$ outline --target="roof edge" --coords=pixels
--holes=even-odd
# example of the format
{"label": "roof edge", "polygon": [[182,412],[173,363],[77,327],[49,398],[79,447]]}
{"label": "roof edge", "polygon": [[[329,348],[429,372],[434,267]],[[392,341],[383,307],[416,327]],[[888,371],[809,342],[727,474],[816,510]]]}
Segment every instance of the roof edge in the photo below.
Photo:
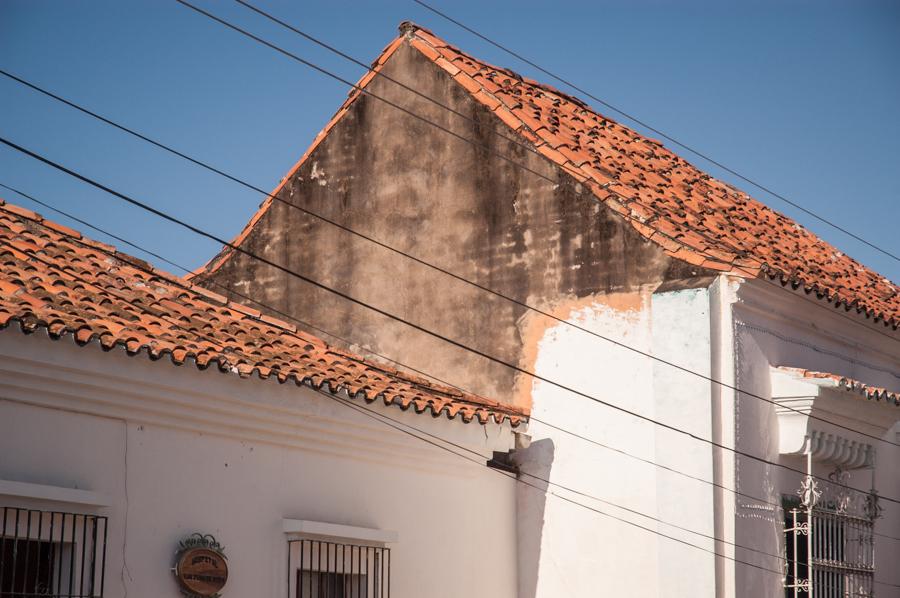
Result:
{"label": "roof edge", "polygon": [[[239,233],[231,240],[230,244],[236,246],[241,245],[251,233],[257,224],[268,211],[279,194],[322,142],[348,111],[351,106],[360,96],[362,92],[377,75],[387,61],[406,39],[406,35],[402,33],[384,48],[368,70],[349,91],[348,97],[323,128],[316,136],[311,144],[281,180],[274,190],[265,198],[251,218]],[[219,253],[197,268],[184,276],[184,280],[192,280],[200,276],[216,272],[235,251],[229,247],[224,247]]]}
{"label": "roof edge", "polygon": [[[318,343],[328,352],[353,361],[434,395],[436,400],[445,400],[474,407],[474,413],[468,418],[460,412],[453,413],[450,404],[444,404],[437,411],[431,402],[421,408],[412,401],[405,405],[396,397],[382,392],[373,394],[362,390],[351,392],[347,386],[333,384],[325,378],[318,385],[312,377],[289,373],[282,375],[276,370],[254,366],[247,368],[237,367],[215,355],[202,363],[197,353],[187,349],[179,350],[162,349],[154,353],[146,339],[118,339],[83,328],[75,329],[63,321],[48,322],[29,308],[20,313],[8,313],[6,318],[0,318],[0,332],[17,322],[22,334],[31,334],[43,329],[52,340],[58,340],[69,334],[77,345],[84,346],[95,341],[106,351],[121,347],[130,357],[144,352],[153,362],[169,356],[173,365],[180,366],[192,361],[198,370],[206,370],[214,364],[221,373],[236,374],[243,379],[257,377],[261,380],[276,379],[280,384],[292,380],[299,386],[306,386],[319,390],[325,389],[333,395],[344,391],[352,398],[364,398],[368,404],[381,399],[386,406],[396,405],[406,412],[411,406],[417,414],[430,409],[434,418],[444,414],[451,420],[460,418],[465,424],[475,420],[484,425],[492,421],[498,425],[508,421],[513,428],[529,420],[530,410],[453,389],[449,386],[435,383],[394,368],[339,349],[285,321],[264,314],[256,309],[229,299],[200,285],[160,269],[140,259],[120,251],[116,247],[92,239],[75,230],[45,218],[40,214],[26,208],[6,202],[0,197],[0,211],[11,213],[21,220],[26,220],[125,263],[135,269],[202,296],[202,300],[238,312],[243,316],[293,335],[305,342]],[[86,330],[91,334],[79,334]]]}

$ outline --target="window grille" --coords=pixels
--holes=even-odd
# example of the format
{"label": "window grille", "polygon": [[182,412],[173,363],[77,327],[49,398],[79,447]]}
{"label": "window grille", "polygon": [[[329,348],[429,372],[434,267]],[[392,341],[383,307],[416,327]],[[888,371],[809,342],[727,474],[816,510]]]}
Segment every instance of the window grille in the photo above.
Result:
{"label": "window grille", "polygon": [[874,552],[874,521],[881,515],[876,494],[853,491],[846,488],[847,473],[838,471],[828,477],[836,484],[824,484],[820,487],[811,477],[807,478],[801,491],[802,500],[785,499],[785,545],[786,549],[785,584],[787,598],[866,598],[874,596],[875,557]]}
{"label": "window grille", "polygon": [[103,598],[107,531],[107,518],[95,515],[33,510],[14,507],[2,507],[0,518],[0,598]]}
{"label": "window grille", "polygon": [[297,598],[390,598],[390,549],[383,547],[348,544],[308,539],[289,540],[290,574],[292,578],[288,595]]}

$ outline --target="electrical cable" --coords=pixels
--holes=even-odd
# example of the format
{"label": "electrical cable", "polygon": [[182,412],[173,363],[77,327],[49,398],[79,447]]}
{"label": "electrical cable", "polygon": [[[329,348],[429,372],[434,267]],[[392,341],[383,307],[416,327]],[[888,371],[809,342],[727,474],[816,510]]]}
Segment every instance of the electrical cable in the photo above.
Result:
{"label": "electrical cable", "polygon": [[[485,466],[486,457],[478,452],[415,427],[408,424],[402,424],[394,419],[343,399],[335,395],[341,389],[332,389],[332,392],[326,392],[320,388],[310,387],[328,398],[344,403],[351,408],[376,415],[384,420],[386,424],[400,431],[473,462],[481,466]],[[680,530],[707,538],[740,549],[758,553],[765,556],[786,562],[793,562],[793,559],[784,557],[741,545],[683,527],[597,497],[526,472],[520,472],[520,474],[559,488],[571,493],[611,506]],[[488,467],[498,473],[539,490],[543,493],[552,495],[605,516],[660,536],[716,555],[736,562],[782,575],[780,572],[709,550],[686,541],[618,517],[583,504],[524,481],[499,470]],[[87,279],[78,277],[76,273],[59,271],[56,265],[32,252],[24,251],[26,255],[50,268],[57,270],[58,275],[72,278],[90,286],[95,286],[95,282]],[[479,457],[481,461],[474,460],[445,447],[390,424],[388,421],[405,427],[470,453]],[[194,329],[186,328],[178,322],[170,319],[164,314],[153,312],[153,316],[165,318],[173,325],[188,333],[203,337],[215,345],[220,344],[217,339],[205,335]],[[133,268],[149,275],[157,276],[157,273],[128,262]],[[119,296],[109,288],[97,289],[111,293],[119,299],[128,302],[128,298]],[[83,244],[82,240],[63,232],[59,231],[62,236],[68,237],[74,241]],[[31,199],[32,197],[4,184],[0,183],[4,187]],[[86,225],[120,240],[120,238],[85,222]],[[293,332],[272,322],[273,327],[281,328],[287,333]],[[50,209],[57,210],[50,205],[36,200]],[[127,241],[122,241],[144,251],[143,249]],[[882,582],[875,582],[884,585],[893,585]],[[108,254],[116,258],[115,252]]]}
{"label": "electrical cable", "polygon": [[[782,504],[741,492],[718,483],[628,452],[574,432],[529,414],[529,421],[536,422],[591,444],[658,468],[720,489],[741,497],[776,508],[780,508]],[[18,189],[0,182],[0,187],[13,192],[43,207],[172,266],[186,273],[191,273],[190,269],[148,249],[54,206]],[[354,344],[350,340],[318,327],[233,289],[232,287],[213,281],[207,281],[225,292],[239,297],[271,313],[338,340],[348,345]],[[395,365],[400,369],[413,372],[433,381],[455,389],[462,393],[475,396],[474,392],[373,350],[365,346],[362,350]],[[131,264],[137,269],[149,275],[155,275],[154,270]],[[900,538],[872,531],[874,535],[898,541]],[[184,284],[178,287],[191,292],[191,286]]]}
{"label": "electrical cable", "polygon": [[[613,344],[693,375],[698,376],[709,382],[773,405],[779,405],[775,400],[748,392],[670,361],[658,357],[562,319],[547,312],[533,307],[521,301],[474,282],[394,248],[373,238],[348,228],[333,221],[268,193],[227,173],[162,144],[129,128],[123,126],[34,85],[5,71],[0,70],[2,74],[34,90],[47,95],[119,129],[237,183],[296,208],[305,213],[403,256],[489,293],[493,294],[522,307],[536,312]],[[898,444],[835,422],[810,414],[809,417],[887,444]],[[250,35],[258,41],[274,48],[271,44],[239,29],[208,13],[197,8],[182,0],[175,0],[180,3],[243,33]],[[290,56],[321,72],[328,72],[292,54]],[[343,82],[365,92],[370,93],[349,82],[338,77]],[[423,119],[407,110],[393,104],[392,105],[411,115]],[[788,406],[781,406],[789,410],[800,411]],[[246,2],[235,0],[244,5],[249,6]]]}
{"label": "electrical cable", "polygon": [[[269,20],[359,66],[365,68],[376,77],[383,78],[453,114],[480,126],[478,120],[462,113],[423,93],[372,67],[308,33],[256,7],[245,0],[235,0],[235,1]],[[786,283],[779,284],[772,279],[772,274],[767,271],[768,266],[760,260],[748,254],[743,257],[755,262],[768,274],[760,277],[735,264],[731,264],[736,269],[742,271],[751,278],[763,280],[782,290],[807,301],[819,308],[839,315],[861,326],[862,323],[839,312],[833,312],[819,301],[813,300],[803,295],[799,295],[786,288]],[[487,133],[498,137],[536,155],[541,155],[534,146],[506,136],[492,127]],[[689,249],[685,243],[655,228],[648,222],[623,213],[622,216],[638,222],[642,225]],[[699,231],[694,231],[702,238],[711,243],[723,244],[723,239],[714,239]],[[472,145],[484,149],[508,161],[510,159],[470,140],[466,140]],[[564,165],[556,164],[560,169],[574,176],[584,176]],[[877,330],[866,327],[867,330],[872,330],[894,341],[900,341],[900,339]],[[217,21],[247,36],[245,31],[216,18]],[[607,190],[611,195],[615,195],[627,203],[632,200],[608,189]],[[728,248],[736,254],[747,253],[729,243]],[[348,82],[352,88],[362,93],[370,93],[366,89]],[[715,256],[698,251],[699,254],[710,260],[719,261]],[[205,16],[215,17],[188,4],[179,0],[184,5],[193,8]],[[256,36],[249,36],[257,42]],[[512,162],[523,169],[522,165]],[[291,55],[286,51],[282,51],[286,55]],[[594,201],[600,201],[594,196]]]}
{"label": "electrical cable", "polygon": [[771,196],[776,198],[827,225],[899,262],[900,257],[874,244],[866,239],[827,219],[791,200],[783,195],[714,159],[710,156],[680,141],[643,121],[637,117],[618,108],[565,79],[542,67],[518,53],[496,42],[472,28],[440,11],[421,0],[412,0],[417,4],[465,30],[493,46],[512,56],[569,87],[596,101],[607,108],[662,137],[691,153],[733,175]]}
{"label": "electrical cable", "polygon": [[[574,395],[582,397],[612,409],[726,451],[741,455],[753,460],[807,476],[806,472],[756,456],[705,438],[590,395],[505,361],[455,340],[444,336],[342,292],[228,242],[204,230],[183,221],[143,202],[130,197],[18,145],[0,136],[1,143],[124,201],[197,234],[220,243],[253,259],[270,266],[348,301],[358,305],[457,347],[504,366],[512,370],[544,382]],[[854,492],[862,492],[849,486],[818,476],[811,477]],[[900,504],[900,500],[888,497],[879,497],[884,500]]]}
{"label": "electrical cable", "polygon": [[[487,457],[473,450],[434,435],[413,426],[407,427],[434,438],[438,441],[461,449],[478,456],[478,460],[468,457],[408,431],[406,433],[436,447],[441,448],[479,465],[493,470],[507,477],[587,509],[657,535],[755,568],[764,570],[783,576],[781,571],[774,570],[715,552],[682,539],[613,515],[574,500],[546,490],[517,478],[516,476],[486,466]],[[744,550],[755,552],[767,557],[782,561],[790,560],[783,557],[744,546],[667,522],[643,513],[567,487],[543,478],[529,474],[523,474],[547,484],[640,516],[684,531],[705,537],[710,540]],[[56,271],[59,276],[73,280],[90,287],[96,287],[96,282],[79,276],[74,272],[66,272],[59,270],[57,265],[32,251],[24,250],[23,254],[51,269]],[[216,345],[221,345],[219,340],[193,329],[188,328],[164,314],[147,311],[154,316],[165,320],[185,332],[201,337]],[[108,293],[120,300],[134,305],[146,311],[142,304],[134,304],[108,287],[97,288],[98,292]],[[307,386],[325,396],[335,399],[334,393],[341,389],[332,389],[332,393],[312,386]],[[383,416],[394,423],[393,418]],[[346,403],[342,404],[357,406],[351,403]],[[404,431],[398,427],[397,431]]]}
{"label": "electrical cable", "polygon": [[[572,322],[565,320],[546,311],[478,283],[391,246],[363,233],[357,231],[308,209],[283,199],[276,194],[271,194],[252,184],[123,125],[14,75],[0,68],[0,74],[100,121],[187,161],[247,188],[286,205],[348,233],[468,285],[498,297],[560,323],[642,356],[701,378],[706,381],[735,391],[750,397],[776,405],[775,400],[744,391],[735,386],[720,382],[713,378],[601,334]],[[857,433],[866,434],[852,428],[836,423],[811,413],[809,417]],[[796,410],[789,406],[785,406],[790,410]],[[876,440],[876,436],[868,435]]]}
{"label": "electrical cable", "polygon": [[[363,93],[388,104],[419,120],[432,125],[468,143],[476,145],[473,141],[450,130],[376,94],[334,74],[329,71],[279,47],[183,0],[175,1],[229,28],[271,48],[282,54],[348,85],[357,91]],[[407,254],[403,255],[420,263],[439,270],[443,273],[473,285],[487,292],[497,295],[526,308],[534,310],[541,314],[565,323],[565,321],[510,297],[500,294],[493,290],[473,282]],[[661,360],[668,365],[689,373],[703,377],[708,381],[753,398],[793,411],[800,411],[786,405],[778,405],[774,400],[741,390],[733,386],[667,361]],[[863,435],[879,442],[900,446],[900,444],[827,420],[823,420],[819,416],[810,414],[810,418],[817,419],[834,426]],[[660,359],[644,352],[574,324],[568,323],[572,326],[597,337],[619,346],[642,354],[653,359]],[[510,158],[497,153],[493,153],[510,163],[547,180],[553,182],[551,178],[519,164]],[[297,30],[262,11],[253,9],[293,31]],[[235,0],[245,6],[251,7],[247,2],[240,0]],[[684,246],[684,242],[668,237],[672,240]],[[394,249],[379,242],[382,247],[392,250]],[[654,229],[659,233],[665,235],[660,230]],[[641,225],[650,227],[646,222]],[[300,34],[309,37],[307,33]],[[595,201],[601,201],[594,196]],[[711,259],[716,259],[711,256],[706,256]]]}

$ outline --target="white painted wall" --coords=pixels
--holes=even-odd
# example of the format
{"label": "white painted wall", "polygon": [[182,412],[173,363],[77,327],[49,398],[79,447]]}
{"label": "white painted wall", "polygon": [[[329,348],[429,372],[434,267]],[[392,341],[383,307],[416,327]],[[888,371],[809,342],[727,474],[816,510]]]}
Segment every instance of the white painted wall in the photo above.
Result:
{"label": "white painted wall", "polygon": [[[519,489],[520,597],[565,595],[767,597],[783,597],[783,514],[779,506],[783,495],[796,493],[801,477],[637,419],[539,380],[533,384],[532,446],[517,456],[523,471],[550,478],[549,498],[530,488]],[[812,298],[792,294],[762,281],[745,282],[722,275],[707,287],[679,289],[646,289],[634,295],[602,296],[551,306],[554,314],[578,325],[724,383],[720,385],[627,350],[565,325],[525,320],[523,331],[547,326],[538,337],[534,366],[538,374],[598,398],[748,454],[803,470],[803,458],[780,455],[778,419],[771,404],[728,387],[737,387],[766,399],[772,399],[771,367],[785,365],[838,373],[876,385],[900,389],[900,335],[866,324],[855,314],[841,314]],[[878,448],[876,487],[881,494],[900,498],[899,447],[882,444]],[[879,538],[877,548],[877,582],[900,583],[900,575],[892,564],[900,555],[900,542]],[[542,421],[701,479],[715,482],[719,488],[640,462],[555,429]],[[884,503],[885,513],[875,530],[900,538],[900,507]],[[578,507],[553,493],[718,554],[714,555]],[[860,417],[870,405],[843,392],[831,397],[849,410],[840,417]],[[850,484],[868,491],[871,478],[869,472],[855,472]],[[613,503],[694,531],[688,532],[616,507]],[[832,465],[816,463],[816,474],[827,475]],[[890,409],[874,414],[893,421]],[[884,436],[898,442],[896,427]],[[879,596],[894,591],[878,585]]]}
{"label": "white painted wall", "polygon": [[[43,333],[27,336],[9,329],[0,334],[0,479],[89,490],[110,498],[111,508],[95,508],[0,496],[0,504],[98,513],[110,517],[106,597],[157,598],[180,595],[170,570],[178,540],[195,530],[213,534],[226,548],[231,574],[224,597],[281,597],[287,595],[287,544],[281,519],[293,518],[397,531],[400,540],[392,546],[392,597],[516,596],[515,483],[484,467],[464,461],[358,414],[309,389],[182,367],[115,350],[106,354],[96,346],[78,347],[69,340],[51,341]],[[515,441],[508,426],[468,424],[377,405],[378,412],[475,450],[487,459],[493,451],[511,449]]]}
{"label": "white painted wall", "polygon": [[[648,422],[539,381],[533,386],[532,448],[518,456],[523,470],[539,472],[560,486],[548,490],[606,513],[602,516],[552,495],[544,501],[532,489],[520,488],[520,535],[539,525],[540,533],[530,533],[519,562],[538,562],[533,576],[528,578],[519,596],[713,596],[714,574],[712,555],[677,540],[712,550],[713,523],[711,487],[665,471],[607,448],[600,447],[540,423],[539,419],[639,457],[711,479],[712,458],[709,447],[661,429]],[[560,323],[546,330],[538,347],[535,368],[539,375],[560,382],[601,400],[709,437],[711,425],[709,384],[660,365],[653,360]],[[649,288],[636,295],[597,297],[566,308],[565,319],[609,338],[707,372],[710,366],[709,293],[704,289],[655,294]],[[659,522],[654,518],[699,531],[699,536]]]}

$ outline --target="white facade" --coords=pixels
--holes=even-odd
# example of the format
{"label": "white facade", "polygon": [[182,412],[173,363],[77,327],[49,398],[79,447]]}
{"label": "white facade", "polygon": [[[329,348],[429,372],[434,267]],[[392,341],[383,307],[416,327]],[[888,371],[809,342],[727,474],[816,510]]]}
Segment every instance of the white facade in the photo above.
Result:
{"label": "white facade", "polygon": [[366,408],[481,454],[480,463],[467,461],[386,426],[309,388],[250,379],[148,359],[145,354],[128,357],[124,350],[102,351],[95,343],[79,348],[69,337],[53,342],[43,331],[27,336],[12,328],[0,334],[0,505],[101,515],[109,518],[104,597],[157,598],[180,595],[171,568],[179,540],[194,532],[212,534],[225,548],[230,575],[222,596],[235,598],[288,596],[289,539],[307,537],[391,548],[391,597],[516,596],[515,482],[484,465],[494,452],[513,449],[516,436],[508,425],[465,423],[373,403]]}
{"label": "white facade", "polygon": [[[517,456],[522,471],[551,480],[546,499],[527,486],[519,489],[520,561],[520,597],[533,597],[602,595],[654,597],[784,597],[785,544],[783,498],[796,496],[805,476],[748,458],[539,381],[533,385],[532,446]],[[735,388],[772,400],[785,396],[780,365],[835,373],[881,387],[900,389],[900,339],[894,331],[816,299],[762,280],[744,281],[724,275],[678,288],[645,289],[631,295],[590,297],[578,303],[553,306],[555,316],[691,371],[698,376],[557,322],[543,331],[534,364],[538,374],[603,401],[723,446],[804,472],[807,462],[803,454],[784,454],[779,443],[779,420],[774,403],[736,392]],[[846,483],[867,493],[873,487],[883,496],[900,498],[900,473],[897,431],[900,407],[873,402],[843,389],[824,389],[814,415],[883,439],[887,444],[838,427],[846,442],[869,443],[875,451],[875,468],[852,470]],[[900,574],[892,564],[900,555],[900,540],[876,536],[876,595],[900,595]],[[900,505],[881,501],[884,515],[875,522],[875,533],[900,537]],[[813,458],[813,474],[826,478],[838,463],[818,455]],[[813,397],[821,388],[808,380],[797,393]],[[603,514],[574,505],[566,499],[585,504]],[[523,324],[531,328],[542,325],[537,319]]]}
{"label": "white facade", "polygon": [[[388,427],[312,389],[227,375],[87,346],[9,330],[0,333],[0,505],[102,515],[110,519],[104,597],[179,596],[171,569],[178,541],[194,532],[213,534],[225,547],[231,574],[223,596],[293,596],[298,554],[289,539],[311,538],[391,548],[391,596],[673,596],[743,598],[784,596],[785,533],[782,500],[801,488],[810,441],[826,432],[854,449],[839,456],[813,450],[813,474],[826,478],[839,462],[852,469],[846,483],[865,492],[874,487],[882,497],[900,498],[897,422],[900,407],[870,401],[822,381],[798,378],[782,367],[832,372],[890,389],[899,387],[900,357],[893,332],[768,282],[720,278],[555,306],[556,315],[659,360],[556,322],[538,335],[534,367],[538,374],[596,398],[596,402],[545,382],[534,382],[530,447],[515,451],[521,484],[483,465],[494,454],[525,444],[508,425],[464,423],[372,404],[372,411],[459,445],[443,447],[477,457],[477,464]],[[900,576],[893,564],[900,552],[900,525],[900,505],[882,501],[883,515],[876,522],[876,594],[892,596]],[[795,469],[786,471],[711,445],[691,435]],[[882,443],[850,430],[858,430],[888,440]],[[622,410],[667,424],[669,430]],[[542,322],[523,321],[530,334]],[[771,399],[771,404],[730,387]]]}

